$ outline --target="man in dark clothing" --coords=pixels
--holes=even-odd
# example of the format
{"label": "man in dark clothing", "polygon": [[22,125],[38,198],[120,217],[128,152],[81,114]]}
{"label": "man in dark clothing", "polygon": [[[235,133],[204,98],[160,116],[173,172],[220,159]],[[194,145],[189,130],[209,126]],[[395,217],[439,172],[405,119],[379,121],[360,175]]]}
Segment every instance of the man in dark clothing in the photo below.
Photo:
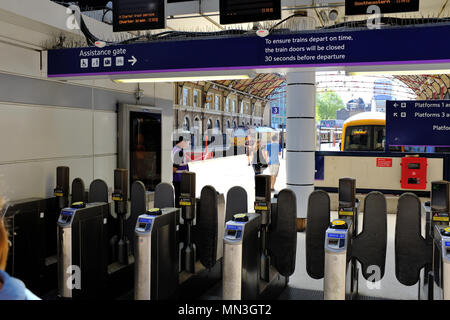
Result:
{"label": "man in dark clothing", "polygon": [[176,207],[179,207],[180,188],[181,180],[181,175],[183,171],[189,171],[189,167],[185,157],[184,150],[187,146],[187,142],[184,140],[183,136],[180,136],[177,143],[174,147],[172,151],[173,165],[173,183],[175,191],[175,201]]}

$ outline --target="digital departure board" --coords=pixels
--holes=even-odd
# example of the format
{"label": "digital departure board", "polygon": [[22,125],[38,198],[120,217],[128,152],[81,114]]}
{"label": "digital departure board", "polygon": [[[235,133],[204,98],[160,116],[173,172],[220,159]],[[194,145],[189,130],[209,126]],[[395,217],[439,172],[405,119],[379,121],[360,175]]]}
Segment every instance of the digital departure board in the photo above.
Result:
{"label": "digital departure board", "polygon": [[[370,5],[375,5],[380,7],[381,13],[395,13],[408,12],[419,11],[419,0],[362,0],[345,0],[345,15],[359,15],[368,14],[368,9]],[[370,15],[373,12],[369,12]]]}
{"label": "digital departure board", "polygon": [[113,5],[113,32],[140,30],[159,29],[164,29],[166,25],[166,0],[114,0]]}
{"label": "digital departure board", "polygon": [[220,24],[229,24],[261,21],[270,20],[276,20],[281,19],[281,0],[220,0]]}

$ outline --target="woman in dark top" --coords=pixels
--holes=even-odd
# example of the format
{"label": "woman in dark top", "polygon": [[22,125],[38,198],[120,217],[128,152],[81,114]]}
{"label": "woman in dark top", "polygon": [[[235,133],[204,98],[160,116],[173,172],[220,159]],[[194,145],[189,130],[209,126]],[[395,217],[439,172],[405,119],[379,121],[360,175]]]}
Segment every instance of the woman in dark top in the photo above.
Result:
{"label": "woman in dark top", "polygon": [[262,145],[260,140],[258,139],[255,144],[252,150],[253,152],[252,158],[253,160],[253,168],[256,176],[257,175],[262,174],[262,173],[268,166],[268,158],[267,151],[263,145]]}

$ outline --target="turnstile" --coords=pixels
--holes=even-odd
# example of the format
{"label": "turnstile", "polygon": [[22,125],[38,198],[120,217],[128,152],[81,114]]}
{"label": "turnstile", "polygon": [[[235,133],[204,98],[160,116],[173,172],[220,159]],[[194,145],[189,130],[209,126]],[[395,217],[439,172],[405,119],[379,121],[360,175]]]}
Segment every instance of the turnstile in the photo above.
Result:
{"label": "turnstile", "polygon": [[[285,189],[278,194],[276,199],[270,199],[270,176],[258,175],[255,179],[255,213],[246,213],[234,214],[231,221],[226,223],[224,238],[224,258],[222,298],[226,300],[241,300],[272,299],[278,296],[286,286],[295,269],[295,261],[297,245],[296,214],[296,196],[291,190]],[[241,190],[232,188],[232,194],[237,195],[239,199],[246,199]],[[242,208],[247,207],[241,204],[240,206],[229,206],[231,212],[236,208]]]}
{"label": "turnstile", "polygon": [[352,237],[352,220],[336,220],[330,223],[330,227],[326,230],[325,243],[324,282],[324,300],[345,300],[346,296],[351,293],[352,277],[351,245]]}
{"label": "turnstile", "polygon": [[260,240],[258,235],[261,225],[261,215],[253,213],[247,214],[235,214],[231,221],[228,221],[225,228],[224,243],[224,260],[223,279],[222,298],[225,300],[254,300],[258,298],[259,292],[259,276]]}
{"label": "turnstile", "polygon": [[163,300],[172,298],[176,295],[178,287],[178,245],[176,239],[176,229],[179,212],[178,208],[155,208],[150,210],[145,214],[139,216],[136,227],[135,268],[135,300]]}
{"label": "turnstile", "polygon": [[109,211],[109,203],[76,203],[69,207],[62,210],[58,220],[58,287],[59,297],[64,298],[101,298],[101,294],[104,292],[107,270],[107,258],[105,250],[107,246],[105,232]]}
{"label": "turnstile", "polygon": [[[222,274],[223,240],[223,229],[225,222],[225,202],[223,194],[218,193],[212,186],[206,186],[202,189],[200,199],[195,199],[195,173],[186,172],[182,174],[181,195],[179,201],[181,209],[174,208],[174,187],[165,183],[160,183],[155,190],[155,204],[168,207],[159,209],[154,207],[151,211],[139,216],[135,231],[136,253],[135,299],[144,300],[160,300],[180,298],[192,298],[201,294],[221,279]],[[180,232],[181,226],[185,229]]]}
{"label": "turnstile", "polygon": [[396,276],[400,283],[409,286],[419,283],[418,290],[418,299],[433,300],[446,300],[450,299],[448,283],[450,276],[450,268],[447,266],[449,262],[450,244],[449,238],[450,234],[449,222],[450,206],[450,183],[446,181],[436,181],[431,183],[431,202],[424,204],[425,220],[425,234],[422,233],[422,207],[419,199],[415,194],[407,193],[400,196],[397,213],[395,244]]}
{"label": "turnstile", "polygon": [[8,263],[5,270],[12,276],[21,279],[30,290],[41,297],[51,296],[57,289],[57,236],[56,231],[59,214],[61,210],[69,201],[69,167],[56,167],[56,182],[54,190],[54,197],[44,198],[31,198],[7,202],[3,209],[3,217],[11,246],[8,255]]}
{"label": "turnstile", "polygon": [[[338,300],[351,299],[356,299],[358,294],[358,273],[356,267],[356,261],[360,263],[363,277],[368,281],[380,281],[384,275],[387,241],[387,219],[386,200],[383,194],[376,192],[372,192],[367,195],[364,202],[363,226],[362,230],[358,235],[356,223],[357,205],[356,199],[353,204],[353,209],[347,209],[343,215],[341,207],[352,208],[350,201],[340,202],[339,219],[330,222],[330,198],[326,192],[319,190],[313,192],[310,196],[308,202],[306,237],[306,265],[307,273],[314,279],[324,279],[324,299]],[[350,194],[355,191],[354,182],[347,183],[348,190],[340,193]],[[376,270],[379,277],[371,277]],[[355,199],[353,195],[349,199]],[[341,189],[344,184],[340,183]]]}
{"label": "turnstile", "polygon": [[439,226],[435,226],[434,234],[433,257],[433,275],[434,281],[433,296],[433,300],[450,300],[450,227]]}

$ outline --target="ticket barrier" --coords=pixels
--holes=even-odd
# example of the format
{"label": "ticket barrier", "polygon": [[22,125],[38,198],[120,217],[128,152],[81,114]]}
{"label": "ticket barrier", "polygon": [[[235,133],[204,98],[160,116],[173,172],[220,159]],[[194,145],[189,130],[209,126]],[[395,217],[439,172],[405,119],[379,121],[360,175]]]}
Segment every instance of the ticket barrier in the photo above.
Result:
{"label": "ticket barrier", "polygon": [[422,236],[422,209],[419,198],[411,193],[404,193],[399,200],[397,216],[395,256],[396,262],[396,276],[400,283],[409,286],[419,283],[418,300],[446,300],[450,299],[449,285],[450,275],[449,263],[450,245],[449,237],[450,233],[449,223],[450,203],[449,199],[450,183],[445,181],[432,182],[431,193],[431,201],[424,203],[425,221],[425,234]]}
{"label": "ticket barrier", "polygon": [[324,299],[333,300],[358,299],[358,272],[353,271],[357,260],[360,264],[363,277],[368,281],[373,272],[378,270],[379,277],[378,282],[384,276],[386,255],[387,237],[387,220],[386,201],[384,195],[378,192],[372,192],[366,196],[364,204],[363,227],[361,232],[358,234],[353,218],[341,218],[330,222],[330,198],[326,192],[319,190],[314,192],[309,196],[308,204],[306,236],[306,267],[308,275],[315,279],[324,279]]}
{"label": "ticket barrier", "polygon": [[[271,199],[270,190],[270,176],[258,175],[255,179],[255,213],[246,213],[234,214],[231,220],[226,223],[224,238],[224,259],[222,295],[223,300],[240,300],[273,299],[277,297],[287,285],[290,277],[294,273],[297,244],[296,215],[296,196],[291,190],[285,189],[280,192],[275,199]],[[238,189],[232,191],[241,194],[240,199],[246,199]]]}
{"label": "ticket barrier", "polygon": [[[106,290],[108,260],[107,251],[108,244],[107,239],[107,226],[110,209],[108,201],[108,190],[106,184],[96,180],[90,185],[90,201],[95,194],[97,199],[89,203],[79,202],[74,203],[69,207],[62,209],[58,221],[57,235],[58,239],[58,297],[64,299],[90,299],[101,298]],[[100,193],[104,193],[102,197],[98,198]]]}
{"label": "ticket barrier", "polygon": [[52,294],[57,290],[57,257],[56,226],[60,210],[69,202],[69,167],[56,167],[56,184],[54,190],[54,197],[44,198],[31,198],[7,202],[0,216],[4,217],[5,225],[8,231],[10,246],[8,261],[6,271],[12,276],[21,279],[30,290],[42,298]]}
{"label": "ticket barrier", "polygon": [[[174,208],[173,199],[175,197],[173,187],[166,184],[160,184],[155,191],[155,208],[151,211],[139,216],[135,231],[136,253],[135,300],[159,300],[183,298],[191,299],[201,294],[220,280],[222,271],[222,264],[223,248],[222,244],[225,213],[225,202],[223,194],[219,194],[212,186],[206,186],[202,189],[200,199],[195,199],[195,173],[187,172],[182,174],[180,198],[178,199],[181,209]],[[159,202],[161,198],[172,199],[172,201]]]}
{"label": "ticket barrier", "polygon": [[[134,300],[163,300],[170,299],[176,296],[178,287],[178,246],[176,234],[179,220],[179,209],[175,208],[174,197],[174,190],[172,185],[165,183],[159,183],[155,190],[155,208],[150,209],[142,208],[145,213],[140,215],[138,218],[135,230],[135,245],[136,253],[134,295]],[[141,182],[141,198],[144,199],[145,187]]]}
{"label": "ticket barrier", "polygon": [[128,211],[128,174],[126,170],[116,169],[114,176],[114,190],[112,196],[115,206],[115,212],[111,210],[108,187],[105,182],[99,179],[93,181],[90,186],[88,194],[88,203],[82,202],[76,202],[61,211],[58,224],[58,297],[65,299],[114,299],[132,294],[134,274],[134,267],[133,244],[128,240],[127,233],[130,224],[136,225],[137,215],[136,206],[133,202],[133,195],[131,195],[131,212]]}

